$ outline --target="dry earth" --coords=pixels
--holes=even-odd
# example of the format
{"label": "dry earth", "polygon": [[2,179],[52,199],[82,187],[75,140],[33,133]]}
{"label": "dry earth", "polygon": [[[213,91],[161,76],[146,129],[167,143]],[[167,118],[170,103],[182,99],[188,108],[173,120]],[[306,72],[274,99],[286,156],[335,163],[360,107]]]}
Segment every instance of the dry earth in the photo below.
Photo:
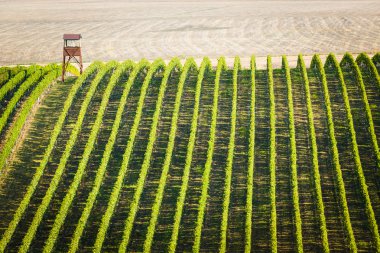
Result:
{"label": "dry earth", "polygon": [[85,63],[97,59],[105,61],[112,59],[118,60],[162,57],[166,59],[175,56],[185,57],[192,56],[199,58],[206,56],[213,58],[223,55],[230,57],[237,55],[248,58],[253,53],[258,56],[287,54],[287,55],[320,53],[325,54],[329,52],[342,53],[346,51],[355,52],[374,52],[380,50],[380,1],[341,1],[337,0],[313,1],[220,1],[130,1],[70,0],[66,1],[38,0],[2,0],[0,4],[0,46],[1,50],[0,65],[40,63],[62,60],[62,33],[79,33],[83,35],[82,44]]}

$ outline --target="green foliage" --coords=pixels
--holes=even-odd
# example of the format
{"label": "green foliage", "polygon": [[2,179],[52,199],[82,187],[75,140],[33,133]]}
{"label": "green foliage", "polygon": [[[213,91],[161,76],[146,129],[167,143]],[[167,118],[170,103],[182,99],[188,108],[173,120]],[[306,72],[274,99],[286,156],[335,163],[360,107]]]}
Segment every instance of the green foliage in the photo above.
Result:
{"label": "green foliage", "polygon": [[356,139],[356,134],[354,126],[348,94],[342,71],[341,66],[345,65],[349,62],[354,63],[353,57],[347,54],[342,60],[340,64],[337,61],[334,55],[330,54],[325,64],[326,66],[332,65],[336,71],[342,89],[342,93],[345,105],[346,112],[346,116],[348,123],[350,131],[351,142],[352,146],[352,150],[356,167],[356,172],[358,176],[362,194],[363,195],[366,207],[366,214],[368,218],[374,242],[378,252],[380,248],[380,241],[377,222],[376,221],[369,195],[361,162],[360,158],[359,151]]}
{"label": "green foliage", "polygon": [[[48,75],[47,74],[44,78],[37,86],[30,95],[23,105],[21,109],[18,117],[12,126],[10,130],[11,133],[6,142],[1,152],[0,157],[0,169],[5,165],[7,159],[11,152],[26,121],[31,109],[41,95],[50,84],[58,77],[60,70],[51,71]],[[21,201],[22,208],[19,207],[16,212],[12,221],[5,232],[1,240],[0,245],[0,252],[4,251],[16,228],[25,210],[27,205],[24,207],[25,201],[24,203],[25,196],[22,202]]]}
{"label": "green foliage", "polygon": [[18,85],[23,82],[26,76],[26,71],[22,71],[12,78],[0,88],[0,101],[2,101],[5,96]]}
{"label": "green foliage", "polygon": [[360,53],[356,59],[357,64],[366,66],[369,70],[371,74],[372,77],[375,78],[377,85],[380,89],[380,76],[374,63],[369,57],[366,53]]}
{"label": "green foliage", "polygon": [[0,86],[4,84],[4,83],[8,81],[11,76],[10,77],[10,72],[8,68],[7,67],[3,67],[1,68],[0,69]]}
{"label": "green foliage", "polygon": [[380,53],[376,53],[372,58],[372,62],[376,65],[380,65]]}
{"label": "green foliage", "polygon": [[297,65],[300,70],[302,74],[305,89],[307,108],[308,125],[310,136],[312,155],[313,175],[317,204],[317,208],[319,219],[322,242],[323,252],[329,252],[328,238],[327,234],[326,221],[324,211],[324,206],[323,204],[321,187],[319,170],[318,157],[318,152],[317,147],[315,130],[314,123],[314,118],[312,108],[310,90],[309,86],[309,82],[304,61],[301,53],[298,58],[298,62]]}
{"label": "green foliage", "polygon": [[150,252],[153,241],[154,234],[157,221],[163,197],[165,186],[171,162],[172,155],[174,148],[175,141],[180,107],[181,103],[181,99],[186,79],[188,75],[188,71],[192,68],[197,69],[197,66],[193,58],[189,58],[184,65],[183,68],[178,85],[175,101],[170,130],[168,144],[165,155],[165,158],[157,191],[154,203],[152,208],[152,212],[143,248],[143,252]]}
{"label": "green foliage", "polygon": [[324,97],[324,99],[328,123],[329,136],[331,148],[333,159],[334,170],[335,174],[335,178],[337,179],[340,208],[343,213],[343,220],[345,231],[347,235],[351,252],[357,252],[357,248],[354,235],[351,224],[346,198],[346,194],[345,187],[341,170],[341,167],[339,159],[339,154],[335,134],[333,118],[332,114],[330,97],[327,83],[325,71],[321,60],[318,54],[313,56],[310,68],[317,69],[320,80],[321,78]]}
{"label": "green foliage", "polygon": [[233,159],[234,157],[235,141],[237,105],[238,77],[238,73],[241,68],[240,59],[239,57],[235,57],[234,61],[233,78],[233,89],[231,115],[231,124],[230,137],[229,141],[228,150],[226,170],[226,175],[224,192],[223,211],[221,223],[221,228],[220,232],[221,234],[221,238],[219,252],[226,252],[226,247],[228,219],[228,215],[230,200],[230,196],[232,175]]}
{"label": "green foliage", "polygon": [[28,78],[22,84],[13,96],[9,102],[6,106],[5,110],[1,116],[0,119],[0,134],[2,131],[9,119],[9,117],[16,107],[20,100],[28,89],[30,89],[32,85],[33,85],[40,79],[42,75],[42,70],[38,70]]}
{"label": "green foliage", "polygon": [[[51,135],[49,143],[46,149],[42,160],[33,177],[21,202],[14,215],[13,219],[8,226],[0,242],[0,252],[4,251],[27,208],[42,175],[52,152],[59,134],[60,133],[66,117],[74,99],[75,95],[85,80],[102,65],[98,62],[96,62],[87,68],[83,75],[79,78],[77,80],[70,90],[69,94],[66,100],[62,111],[55,125]],[[59,74],[57,70],[57,78]]]}
{"label": "green foliage", "polygon": [[362,102],[364,103],[367,120],[369,125],[368,130],[370,134],[373,148],[376,156],[378,169],[380,169],[380,154],[376,133],[375,134],[373,119],[371,109],[368,100],[365,86],[363,81],[361,72],[358,65],[357,64],[351,54],[347,53],[346,53],[343,58],[341,62],[341,66],[348,66],[352,69],[354,70],[355,77],[360,89]]}
{"label": "green foliage", "polygon": [[83,153],[72,183],[71,184],[62,202],[51,231],[47,240],[43,251],[47,253],[52,251],[60,230],[64,222],[79,185],[81,181],[96,140],[101,126],[103,122],[103,117],[111,95],[112,91],[114,87],[118,82],[123,72],[134,67],[134,62],[128,61],[121,65],[117,66],[116,70],[114,71],[102,96],[102,100],[93,125]]}
{"label": "green foliage", "polygon": [[111,133],[105,148],[102,158],[101,163],[97,171],[94,184],[86,202],[86,205],[78,222],[73,236],[70,245],[69,252],[76,252],[79,246],[79,242],[88,219],[97,196],[105,174],[108,162],[111,156],[111,154],[121,122],[123,112],[125,107],[127,103],[127,99],[131,88],[137,76],[142,69],[146,68],[149,64],[146,60],[142,60],[136,65],[131,73],[125,86],[123,92],[120,102],[112,128]]}
{"label": "green foliage", "polygon": [[79,76],[80,74],[79,70],[74,66],[71,64],[70,63],[67,67],[66,71],[71,73],[72,74],[76,76]]}
{"label": "green foliage", "polygon": [[79,135],[82,125],[87,109],[92,97],[95,92],[96,88],[102,79],[105,74],[113,69],[117,66],[117,62],[110,62],[104,67],[94,79],[83,103],[77,120],[75,125],[72,131],[69,139],[66,145],[65,150],[61,157],[59,164],[51,181],[48,189],[40,205],[39,206],[30,226],[23,240],[19,252],[27,252],[36,232],[38,227],[41,222],[44,215],[57,188],[71,153],[72,149],[74,146],[78,135]]}
{"label": "green foliage", "polygon": [[[31,244],[56,191],[73,148],[80,134],[84,119],[99,84],[106,73],[114,71],[102,98],[101,104],[74,177],[62,202],[48,238],[45,242],[44,252],[55,251],[54,247],[78,190],[103,123],[103,117],[114,87],[118,83],[122,73],[130,69],[129,78],[124,87],[110,135],[96,173],[92,188],[71,240],[69,252],[78,252],[81,238],[99,193],[107,168],[122,121],[130,91],[140,72],[148,70],[145,80],[137,85],[141,89],[134,119],[124,153],[122,163],[112,190],[106,211],[101,220],[93,251],[100,252],[117,205],[131,158],[143,116],[144,104],[148,92],[148,88],[154,75],[164,69],[163,77],[150,129],[148,143],[133,195],[125,225],[119,251],[125,252],[131,239],[132,230],[139,208],[140,201],[156,144],[161,111],[169,77],[175,68],[182,70],[177,88],[165,156],[143,247],[143,252],[151,252],[158,220],[176,144],[176,137],[183,91],[190,69],[197,68],[193,58],[188,59],[182,69],[179,59],[175,58],[166,66],[160,58],[151,65],[144,59],[138,64],[128,61],[120,65],[114,61],[105,66],[98,62],[88,67],[84,73],[78,77],[71,89],[49,139],[49,143],[19,205],[0,242],[0,253],[5,251],[28,207],[52,154],[76,94],[86,80],[96,72],[98,73],[91,83],[68,141],[63,144],[65,148],[53,177],[27,231],[19,251],[26,252]],[[311,66],[321,81],[324,103],[326,111],[330,153],[341,215],[343,222],[345,241],[353,252],[358,251],[351,223],[339,156],[335,134],[334,122],[325,69],[333,67],[342,90],[355,164],[355,172],[358,177],[361,193],[365,203],[365,213],[368,220],[373,242],[372,246],[380,253],[380,240],[378,227],[362,168],[348,96],[341,68],[334,55],[328,55],[324,68],[319,56],[314,55]],[[220,80],[222,71],[226,69],[224,56],[218,60],[211,113],[211,121],[205,167],[191,168],[199,122],[201,94],[204,75],[211,70],[210,60],[205,56],[199,69],[194,98],[194,106],[183,174],[174,216],[173,229],[167,251],[172,253],[176,250],[191,172],[203,174],[197,217],[195,221],[193,252],[199,252],[208,201],[208,190],[214,155],[216,132]],[[10,155],[31,109],[44,91],[61,73],[60,68],[56,63],[42,67],[38,66],[9,68],[0,68],[0,93],[4,97],[11,92],[13,96],[0,116],[0,134],[4,130],[9,119],[22,98],[26,97],[20,108],[18,116],[9,130],[9,134],[0,151],[0,164],[2,168]],[[291,76],[286,56],[282,56],[282,68],[286,81],[289,118],[290,178],[293,210],[294,251],[303,252],[302,223],[300,212],[298,185],[295,121]],[[299,55],[298,64],[304,84],[309,138],[312,160],[313,199],[315,203],[323,251],[330,252],[322,196],[314,120],[308,76],[303,58]],[[232,97],[229,140],[223,192],[223,203],[220,232],[219,251],[224,253],[227,249],[227,243],[231,185],[235,147],[235,137],[241,133],[236,133],[238,80],[240,60],[237,56],[234,62],[232,88],[226,88],[224,94]],[[257,210],[252,210],[255,163],[255,112],[256,94],[255,85],[256,63],[252,55],[250,70],[251,99],[249,103],[250,122],[245,131],[249,132],[245,213],[245,253],[252,251],[252,214]],[[270,189],[270,214],[269,227],[271,252],[277,252],[276,173],[276,118],[272,58],[268,56],[267,65],[270,113],[269,117],[270,131],[269,157]],[[375,55],[372,60],[365,54],[360,54],[355,61],[351,55],[346,54],[341,63],[341,67],[347,67],[354,74],[361,91],[361,96],[368,121],[372,144],[380,166],[380,156],[371,113],[360,68],[366,66],[380,86],[378,72],[375,64],[380,64],[380,54]],[[2,78],[7,81],[1,86]],[[30,91],[30,96],[24,96]]]}
{"label": "green foliage", "polygon": [[272,65],[271,56],[267,56],[267,61],[268,83],[269,87],[270,107],[270,162],[269,166],[270,174],[270,207],[271,211],[270,220],[270,228],[271,248],[271,252],[277,252],[277,225],[276,202],[276,173],[275,175],[276,169],[276,124],[275,101],[274,91],[273,74],[273,69]]}
{"label": "green foliage", "polygon": [[212,118],[210,129],[210,133],[209,144],[207,152],[207,159],[206,161],[202,179],[202,185],[201,196],[199,202],[198,213],[196,223],[196,227],[194,231],[194,236],[195,238],[193,246],[193,252],[198,253],[200,249],[201,235],[207,199],[209,182],[209,178],[211,170],[214,148],[215,143],[215,139],[217,115],[218,104],[219,88],[220,79],[221,71],[227,69],[225,59],[226,58],[222,57],[218,59],[218,64],[216,72],[214,91],[213,97]]}
{"label": "green foliage", "polygon": [[253,182],[254,170],[255,142],[255,100],[256,96],[255,91],[255,79],[256,65],[255,56],[251,56],[250,64],[251,74],[251,79],[250,77],[251,85],[251,92],[250,115],[250,120],[249,139],[248,162],[247,185],[247,193],[246,210],[245,233],[245,253],[251,253],[252,221],[252,213],[253,191]]}
{"label": "green foliage", "polygon": [[134,195],[133,200],[130,206],[130,210],[127,218],[125,224],[125,228],[123,234],[123,239],[119,247],[119,253],[125,252],[128,245],[133,226],[134,221],[138,210],[140,199],[143,189],[150,164],[151,157],[152,155],[157,133],[157,128],[161,111],[162,105],[164,98],[167,82],[171,73],[175,68],[182,69],[181,63],[178,58],[173,58],[166,68],[165,71],[160,88],[157,101],[150,132],[148,142],[145,153],[143,163],[140,170],[139,177]]}
{"label": "green foliage", "polygon": [[[40,79],[42,76],[51,71],[56,71],[58,67],[53,65],[49,65],[44,68],[42,68],[38,66],[31,66],[28,70],[32,70],[34,71],[30,71],[31,75],[25,75],[28,76],[26,79],[20,86],[12,97],[10,101],[8,102],[4,111],[0,118],[0,134],[7,123],[11,114],[15,109],[18,104],[19,104],[21,99],[25,94],[27,91],[33,88],[32,86],[36,84]],[[24,71],[20,73],[25,73],[25,71]]]}
{"label": "green foliage", "polygon": [[10,73],[14,73],[14,75],[10,74],[8,74],[8,78],[13,77],[3,85],[0,89],[0,101],[2,101],[5,96],[10,92],[16,88],[16,87],[24,82],[24,80],[37,71],[41,69],[43,69],[43,74],[45,74],[58,68],[58,66],[56,66],[52,67],[52,65],[47,65],[51,68],[47,69],[36,65],[32,65],[27,68],[23,67],[10,68],[12,69],[8,72]]}
{"label": "green foliage", "polygon": [[297,165],[296,138],[294,116],[294,109],[292,89],[292,85],[290,73],[290,69],[285,54],[282,58],[282,68],[285,72],[286,78],[288,96],[287,97],[288,101],[289,121],[290,148],[291,152],[290,158],[291,168],[291,182],[292,190],[293,212],[295,230],[296,248],[298,253],[303,253],[302,232],[302,222],[300,213],[299,200],[298,184]]}
{"label": "green foliage", "polygon": [[199,70],[197,79],[194,106],[194,111],[192,119],[189,141],[188,140],[186,159],[184,170],[182,178],[182,182],[180,192],[177,200],[175,216],[174,217],[174,222],[173,229],[169,246],[168,252],[173,253],[175,252],[178,238],[178,234],[182,215],[190,174],[190,170],[194,148],[198,124],[198,120],[200,99],[202,82],[203,80],[205,71],[211,71],[211,63],[209,58],[205,57],[202,62]]}
{"label": "green foliage", "polygon": [[10,77],[14,77],[15,76],[19,73],[26,70],[27,68],[24,66],[15,66],[17,67],[13,67],[9,68],[10,73]]}
{"label": "green foliage", "polygon": [[23,105],[21,109],[18,117],[10,129],[10,135],[7,139],[1,151],[0,156],[0,173],[6,162],[6,161],[12,150],[15,144],[27,118],[31,109],[45,89],[57,78],[58,74],[58,69],[45,76],[45,78],[41,81],[30,95]]}
{"label": "green foliage", "polygon": [[[44,69],[41,66],[37,65],[32,65],[28,67],[27,67],[25,71],[26,71],[26,77],[28,77],[36,71],[40,69]],[[58,68],[58,66],[53,66],[55,67],[52,67],[45,72],[46,73],[50,71]],[[53,64],[50,64],[47,66],[51,65]]]}
{"label": "green foliage", "polygon": [[141,87],[140,95],[133,124],[129,134],[129,138],[125,152],[124,152],[122,164],[118,174],[117,179],[113,187],[109,202],[108,203],[106,211],[103,216],[101,220],[101,224],[99,228],[94,247],[94,252],[101,252],[101,250],[109,224],[118,200],[119,194],[123,185],[123,181],[127,171],[129,160],[133,150],[134,142],[136,136],[138,131],[138,127],[141,119],[144,102],[148,87],[154,73],[159,70],[165,68],[165,64],[162,59],[158,59],[150,66],[147,74]]}
{"label": "green foliage", "polygon": [[40,69],[44,72],[42,73],[46,73],[49,72],[53,70],[60,69],[61,71],[61,67],[59,65],[52,63],[54,64],[49,64],[45,66],[42,69],[39,65],[38,67],[40,67]]}

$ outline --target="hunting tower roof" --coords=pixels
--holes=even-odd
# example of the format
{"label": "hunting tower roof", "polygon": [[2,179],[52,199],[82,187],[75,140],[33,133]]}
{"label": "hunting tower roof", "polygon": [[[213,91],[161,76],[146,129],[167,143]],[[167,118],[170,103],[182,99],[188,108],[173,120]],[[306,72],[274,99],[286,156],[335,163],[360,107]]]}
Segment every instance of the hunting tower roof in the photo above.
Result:
{"label": "hunting tower roof", "polygon": [[63,37],[64,40],[77,40],[81,39],[81,34],[64,34]]}

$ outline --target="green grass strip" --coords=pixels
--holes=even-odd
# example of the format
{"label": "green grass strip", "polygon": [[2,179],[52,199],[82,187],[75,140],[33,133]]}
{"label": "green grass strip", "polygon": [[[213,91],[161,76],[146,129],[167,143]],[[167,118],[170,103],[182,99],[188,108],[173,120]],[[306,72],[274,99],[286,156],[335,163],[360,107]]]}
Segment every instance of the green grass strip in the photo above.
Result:
{"label": "green grass strip", "polygon": [[43,174],[45,168],[54,147],[59,134],[60,133],[69,109],[74,99],[75,95],[86,79],[100,67],[100,63],[96,62],[88,67],[81,77],[80,76],[72,87],[64,104],[63,109],[55,125],[51,135],[49,143],[46,149],[42,160],[35,173],[19,206],[16,211],[14,216],[3,236],[0,243],[0,252],[4,252],[4,251],[12,236],[25,211],[29,204],[31,197],[32,197],[40,179]]}
{"label": "green grass strip", "polygon": [[380,252],[380,238],[377,224],[369,195],[361,162],[360,155],[356,139],[356,134],[350,105],[349,100],[347,89],[344,79],[341,67],[342,66],[346,65],[347,61],[352,63],[353,61],[352,56],[350,60],[350,55],[347,55],[344,57],[339,65],[334,55],[330,53],[328,60],[326,61],[327,67],[330,61],[333,65],[337,72],[340,83],[342,90],[345,107],[347,114],[347,119],[349,126],[352,146],[355,164],[362,193],[365,202],[365,206],[366,212],[370,226],[370,229],[372,233],[373,239],[377,252]]}
{"label": "green grass strip", "polygon": [[202,185],[201,196],[199,202],[198,213],[196,223],[196,227],[194,231],[194,243],[192,249],[193,252],[198,253],[200,250],[201,236],[202,230],[205,211],[207,202],[209,181],[210,180],[209,176],[211,171],[213,156],[215,142],[216,128],[217,120],[218,104],[219,88],[220,78],[221,72],[227,68],[224,57],[220,57],[218,60],[218,66],[217,66],[215,82],[213,98],[212,117],[211,125],[210,130],[210,135],[209,144],[207,152],[207,158],[202,178]]}
{"label": "green grass strip", "polygon": [[245,253],[251,253],[252,229],[252,213],[253,191],[254,167],[255,145],[255,100],[256,96],[255,91],[255,72],[256,70],[255,57],[251,56],[250,66],[251,72],[251,92],[250,115],[250,119],[249,142],[248,158],[247,189],[246,211],[245,232]]}
{"label": "green grass strip", "polygon": [[123,159],[121,167],[118,174],[117,179],[114,185],[108,202],[106,211],[102,217],[100,226],[97,234],[96,241],[94,247],[94,252],[101,252],[102,247],[109,225],[111,219],[114,212],[115,207],[117,203],[119,196],[128,167],[129,160],[133,149],[135,137],[137,136],[139,124],[141,119],[145,97],[148,89],[149,84],[155,72],[160,69],[166,67],[162,59],[158,59],[151,65],[146,76],[142,85],[139,99],[134,120],[133,125],[130,131],[127,146],[123,155]]}
{"label": "green grass strip", "polygon": [[219,252],[223,253],[226,252],[227,244],[227,233],[229,212],[230,198],[231,184],[232,176],[233,162],[235,146],[236,122],[237,107],[238,73],[241,68],[240,59],[239,57],[235,57],[234,61],[233,78],[233,93],[231,113],[231,126],[229,143],[228,147],[228,151],[226,169],[226,174],[224,191],[223,210],[221,223],[220,236],[221,235]]}
{"label": "green grass strip", "polygon": [[84,151],[73,180],[64,198],[61,203],[59,211],[55,219],[54,223],[44,247],[43,252],[47,253],[52,251],[59,234],[60,230],[64,223],[68,212],[80,184],[89,159],[95,144],[98,134],[103,123],[103,117],[105,113],[106,109],[114,87],[118,83],[121,76],[125,71],[134,67],[134,63],[131,61],[127,61],[122,64],[118,66],[112,75],[105,90],[103,94],[102,99],[99,110],[98,110],[94,124],[92,126],[89,138],[88,139]]}
{"label": "green grass strip", "polygon": [[365,86],[363,81],[361,72],[358,65],[357,64],[351,54],[347,53],[346,53],[343,58],[341,62],[341,66],[349,65],[354,71],[355,77],[360,89],[362,101],[364,104],[367,120],[369,125],[368,130],[370,134],[371,138],[372,145],[376,156],[377,162],[377,167],[380,168],[380,154],[376,133],[375,134],[373,119],[371,109],[368,100]]}
{"label": "green grass strip", "polygon": [[173,229],[169,246],[168,252],[173,253],[175,252],[177,244],[178,236],[182,215],[184,205],[187,191],[193,154],[198,124],[199,109],[201,92],[202,83],[204,76],[205,70],[211,71],[211,63],[209,58],[205,57],[202,62],[199,70],[197,79],[195,96],[194,101],[194,111],[192,119],[189,141],[188,140],[186,159],[184,170],[182,178],[182,182],[180,192],[177,201],[176,206],[176,210],[175,214],[174,219]]}
{"label": "green grass strip", "polygon": [[130,240],[130,236],[132,232],[133,226],[138,209],[141,195],[142,194],[146,178],[150,164],[157,133],[157,128],[159,121],[163,100],[164,100],[167,83],[171,73],[177,68],[181,69],[181,64],[178,58],[173,58],[165,70],[164,76],[161,84],[159,92],[150,132],[149,137],[148,144],[145,153],[143,163],[140,170],[139,177],[136,188],[127,218],[125,222],[125,226],[123,234],[123,238],[121,243],[119,247],[119,253],[125,252],[128,246]]}
{"label": "green grass strip", "polygon": [[170,168],[171,160],[174,148],[178,121],[180,108],[183,89],[188,73],[191,68],[197,69],[197,66],[193,58],[189,58],[184,65],[183,68],[178,85],[172,119],[170,129],[168,144],[165,155],[165,158],[162,170],[154,203],[152,208],[152,212],[143,248],[143,252],[150,252],[153,241],[155,230],[156,225],[161,206],[168,173]]}
{"label": "green grass strip", "polygon": [[294,115],[294,109],[292,88],[292,84],[291,79],[290,70],[286,56],[284,55],[282,58],[282,68],[285,72],[286,77],[287,89],[288,108],[289,116],[289,127],[290,147],[291,153],[290,157],[291,175],[292,198],[293,206],[293,216],[295,229],[296,251],[299,253],[303,253],[302,230],[302,222],[300,212],[298,185],[297,161],[296,142],[295,124]]}
{"label": "green grass strip", "polygon": [[11,154],[13,148],[16,143],[19,136],[21,132],[25,122],[33,106],[41,95],[45,90],[58,76],[59,69],[51,72],[47,75],[44,78],[36,87],[22,106],[20,113],[14,123],[9,129],[10,134],[6,141],[0,154],[0,173],[5,165],[9,155]]}
{"label": "green grass strip", "polygon": [[343,212],[343,222],[346,235],[349,243],[349,247],[351,252],[357,252],[357,248],[354,235],[352,228],[346,197],[346,193],[341,168],[338,149],[335,134],[333,118],[332,114],[330,97],[327,82],[325,71],[321,60],[318,54],[313,56],[313,58],[310,67],[318,70],[318,76],[321,78],[324,97],[325,106],[327,117],[330,142],[332,152],[335,177],[337,179],[338,187],[338,191],[340,207]]}
{"label": "green grass strip", "polygon": [[277,251],[277,224],[276,201],[276,123],[275,100],[274,90],[273,75],[273,70],[271,56],[267,56],[267,61],[268,83],[269,87],[270,107],[270,162],[269,166],[270,172],[270,205],[271,209],[270,222],[271,252],[276,253]]}
{"label": "green grass strip", "polygon": [[86,205],[79,220],[70,244],[69,252],[75,252],[78,250],[80,239],[89,217],[93,206],[98,194],[110,157],[111,159],[111,154],[117,135],[121,123],[123,112],[124,112],[130,90],[139,72],[150,64],[145,60],[141,60],[136,66],[131,73],[125,86],[123,92],[120,102],[112,128],[110,136],[106,145],[105,150],[102,157],[101,163],[97,171],[94,184],[86,202]]}
{"label": "green grass strip", "polygon": [[33,220],[26,234],[23,239],[19,252],[27,252],[36,232],[39,225],[42,220],[44,215],[57,188],[71,153],[72,148],[73,148],[82,126],[83,121],[89,104],[93,95],[95,92],[98,85],[102,80],[104,75],[111,70],[116,67],[117,62],[111,62],[104,67],[97,75],[93,81],[80,110],[78,118],[72,131],[69,139],[66,145],[65,150],[60,159],[60,162],[50,183],[47,191],[33,218]]}
{"label": "green grass strip", "polygon": [[324,206],[322,196],[318,159],[318,153],[314,123],[314,118],[312,108],[311,98],[308,78],[304,61],[301,53],[298,58],[298,67],[301,71],[304,83],[307,106],[308,127],[309,129],[311,146],[314,183],[317,204],[317,208],[319,219],[319,223],[321,235],[323,252],[329,252],[329,248],[327,232],[326,224],[326,220],[324,212]]}

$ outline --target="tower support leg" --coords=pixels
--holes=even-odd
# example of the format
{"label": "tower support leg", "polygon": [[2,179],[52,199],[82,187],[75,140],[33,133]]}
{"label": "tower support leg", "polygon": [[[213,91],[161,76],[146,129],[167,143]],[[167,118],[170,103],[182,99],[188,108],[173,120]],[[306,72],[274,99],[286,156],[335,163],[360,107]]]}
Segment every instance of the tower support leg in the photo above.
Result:
{"label": "tower support leg", "polygon": [[82,74],[83,69],[82,56],[80,56],[80,74]]}
{"label": "tower support leg", "polygon": [[64,82],[64,78],[66,69],[66,61],[65,63],[66,58],[63,54],[62,72],[62,82]]}

